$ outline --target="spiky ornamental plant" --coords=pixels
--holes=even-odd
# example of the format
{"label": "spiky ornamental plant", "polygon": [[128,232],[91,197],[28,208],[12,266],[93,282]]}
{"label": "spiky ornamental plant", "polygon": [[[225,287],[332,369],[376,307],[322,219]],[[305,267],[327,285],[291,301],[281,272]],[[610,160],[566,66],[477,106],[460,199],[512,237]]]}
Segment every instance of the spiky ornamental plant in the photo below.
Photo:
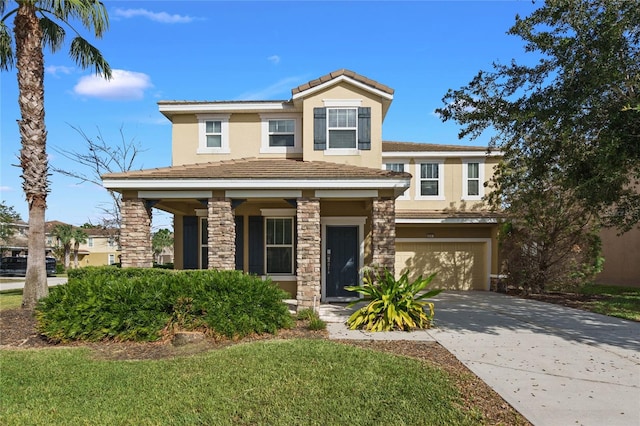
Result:
{"label": "spiky ornamental plant", "polygon": [[[436,274],[432,274],[425,278],[420,276],[411,283],[408,278],[409,271],[405,272],[398,280],[385,268],[384,273],[364,271],[363,286],[350,286],[345,289],[359,293],[371,299],[367,305],[354,312],[346,322],[351,330],[362,329],[369,331],[387,331],[396,330],[410,331],[416,328],[422,329],[431,327],[434,315],[434,303],[426,300],[438,294],[443,290],[437,289],[432,289],[421,294],[430,284]],[[352,306],[360,301],[355,301],[348,305]]]}
{"label": "spiky ornamental plant", "polygon": [[[45,222],[46,200],[49,191],[44,100],[44,45],[48,46],[53,53],[63,46],[66,33],[60,22],[72,29],[78,35],[71,41],[69,54],[81,68],[93,67],[96,73],[111,78],[111,69],[99,51],[78,34],[70,22],[78,21],[86,28],[92,31],[98,39],[108,27],[108,18],[105,7],[101,2],[93,0],[15,0],[17,7],[5,13],[10,1],[0,0],[0,68],[7,71],[14,66],[14,42],[21,117],[18,123],[21,139],[20,164],[22,169],[23,187],[29,211],[28,259],[22,307],[26,309],[33,309],[37,301],[48,294],[45,265]],[[14,15],[13,37],[7,24],[8,19]]]}

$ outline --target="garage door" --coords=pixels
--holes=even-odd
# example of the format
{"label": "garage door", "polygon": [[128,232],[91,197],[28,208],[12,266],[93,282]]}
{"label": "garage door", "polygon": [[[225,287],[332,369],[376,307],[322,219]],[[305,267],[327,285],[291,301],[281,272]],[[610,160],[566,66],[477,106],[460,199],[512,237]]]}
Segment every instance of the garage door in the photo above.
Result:
{"label": "garage door", "polygon": [[409,278],[414,279],[421,275],[426,276],[434,272],[438,273],[433,282],[432,287],[454,290],[487,290],[488,275],[487,268],[487,244],[483,242],[396,242],[396,253],[395,272],[398,277],[409,269]]}

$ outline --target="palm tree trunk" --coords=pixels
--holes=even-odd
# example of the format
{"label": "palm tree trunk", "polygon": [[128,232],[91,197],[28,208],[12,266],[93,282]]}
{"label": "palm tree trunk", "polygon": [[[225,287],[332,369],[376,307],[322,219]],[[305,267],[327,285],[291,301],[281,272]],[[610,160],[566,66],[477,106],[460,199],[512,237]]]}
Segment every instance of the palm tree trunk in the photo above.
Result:
{"label": "palm tree trunk", "polygon": [[46,134],[44,104],[44,61],[42,49],[43,36],[36,13],[35,5],[31,2],[18,2],[19,5],[14,23],[18,77],[20,115],[19,128],[21,139],[20,163],[22,168],[23,188],[28,205],[29,219],[28,257],[22,308],[33,309],[38,300],[46,296],[48,292],[45,263],[45,223],[46,201],[48,190],[48,169],[46,151]]}
{"label": "palm tree trunk", "polygon": [[80,243],[76,242],[74,244],[74,268],[77,269],[78,267],[78,260],[79,244]]}

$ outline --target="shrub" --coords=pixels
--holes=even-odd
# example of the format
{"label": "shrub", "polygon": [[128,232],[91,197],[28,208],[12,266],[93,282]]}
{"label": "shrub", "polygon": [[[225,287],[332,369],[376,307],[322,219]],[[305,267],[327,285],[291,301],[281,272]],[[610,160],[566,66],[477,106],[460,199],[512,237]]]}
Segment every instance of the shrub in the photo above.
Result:
{"label": "shrub", "polygon": [[[365,273],[362,286],[355,286],[345,287],[346,290],[357,292],[371,299],[367,305],[355,311],[346,322],[350,329],[364,329],[370,331],[388,331],[396,329],[406,331],[416,328],[431,328],[434,314],[434,304],[425,300],[438,294],[443,290],[431,290],[419,295],[431,282],[435,276],[435,272],[426,278],[418,277],[414,282],[409,282],[407,271],[398,280],[386,269],[383,275],[376,273]],[[360,301],[356,301],[349,304],[352,306]],[[429,309],[425,313],[425,307]]]}
{"label": "shrub", "polygon": [[178,329],[203,329],[213,335],[232,338],[245,336],[252,333],[275,333],[278,329],[291,326],[292,320],[287,307],[281,300],[289,296],[271,282],[236,271],[174,271],[158,269],[95,267],[89,267],[70,271],[68,284],[51,288],[49,296],[41,300],[37,308],[38,328],[42,334],[55,341],[76,340],[96,341],[104,339],[127,340],[157,340],[165,333],[170,333]]}
{"label": "shrub", "polygon": [[322,330],[326,329],[326,322],[322,320],[317,312],[310,308],[304,308],[297,312],[296,318],[299,320],[303,320],[308,321],[307,328],[311,330]]}

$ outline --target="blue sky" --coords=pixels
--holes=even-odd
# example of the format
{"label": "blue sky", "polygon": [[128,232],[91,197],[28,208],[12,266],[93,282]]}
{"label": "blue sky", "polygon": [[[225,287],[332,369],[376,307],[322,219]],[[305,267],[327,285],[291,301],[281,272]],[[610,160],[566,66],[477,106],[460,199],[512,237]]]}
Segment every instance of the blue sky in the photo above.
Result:
{"label": "blue sky", "polygon": [[[114,71],[114,78],[108,83],[77,67],[68,56],[68,46],[55,54],[45,53],[45,102],[50,164],[66,170],[78,169],[78,165],[56,153],[55,149],[82,151],[87,143],[72,127],[79,128],[91,137],[101,134],[107,140],[119,144],[121,128],[125,139],[138,141],[144,151],[136,163],[136,169],[169,166],[171,159],[171,129],[169,121],[158,112],[157,101],[162,100],[284,100],[290,98],[292,88],[335,70],[347,68],[395,89],[394,100],[384,122],[383,135],[384,140],[475,145],[487,145],[489,136],[473,141],[457,139],[458,127],[453,123],[443,124],[434,113],[447,89],[465,86],[480,69],[489,70],[493,61],[527,60],[521,39],[506,34],[517,14],[528,16],[538,5],[528,0],[498,1],[368,1],[300,2],[140,1],[106,1],[111,27],[102,39],[93,39],[89,33],[81,31],[104,55]],[[0,197],[27,221],[28,211],[22,190],[17,157],[20,149],[16,73],[14,69],[0,74],[0,140],[1,150]],[[105,189],[52,173],[46,219],[80,225],[86,222],[100,223],[101,207],[108,207],[109,199]],[[155,214],[154,228],[172,226],[169,215]]]}

